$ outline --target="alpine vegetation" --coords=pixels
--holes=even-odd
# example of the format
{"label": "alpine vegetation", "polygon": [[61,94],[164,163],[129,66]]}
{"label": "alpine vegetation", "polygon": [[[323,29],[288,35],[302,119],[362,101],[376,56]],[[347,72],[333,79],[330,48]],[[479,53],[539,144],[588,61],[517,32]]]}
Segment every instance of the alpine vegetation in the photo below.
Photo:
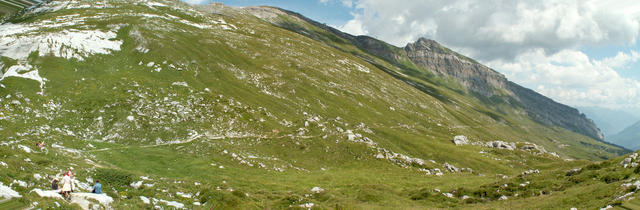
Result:
{"label": "alpine vegetation", "polygon": [[591,208],[611,206],[633,206],[640,170],[636,153],[602,141],[602,134],[588,118],[573,109],[507,80],[503,75],[432,40],[421,39],[402,49],[366,36],[351,36],[290,11],[269,7],[231,7],[220,4],[194,6],[175,0],[71,0],[53,0],[22,11],[0,24],[0,209],[47,208],[80,209],[273,209],[470,208]]}

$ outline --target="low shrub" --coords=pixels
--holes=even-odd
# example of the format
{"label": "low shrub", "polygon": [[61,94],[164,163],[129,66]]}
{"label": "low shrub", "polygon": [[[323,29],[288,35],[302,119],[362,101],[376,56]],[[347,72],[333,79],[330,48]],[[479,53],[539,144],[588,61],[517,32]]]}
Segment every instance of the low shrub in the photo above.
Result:
{"label": "low shrub", "polygon": [[630,174],[621,171],[619,172],[611,172],[607,173],[600,177],[600,179],[608,184],[614,182],[629,178],[629,176]]}
{"label": "low shrub", "polygon": [[116,188],[121,188],[127,186],[134,181],[134,175],[123,170],[113,169],[99,168],[96,169],[94,179],[100,180],[100,181],[104,188],[108,186]]}
{"label": "low shrub", "polygon": [[218,208],[229,208],[238,206],[242,202],[239,198],[244,198],[245,194],[239,191],[234,191],[231,193],[215,190],[209,189],[205,189],[201,191],[201,192],[198,198],[201,203],[213,203]]}

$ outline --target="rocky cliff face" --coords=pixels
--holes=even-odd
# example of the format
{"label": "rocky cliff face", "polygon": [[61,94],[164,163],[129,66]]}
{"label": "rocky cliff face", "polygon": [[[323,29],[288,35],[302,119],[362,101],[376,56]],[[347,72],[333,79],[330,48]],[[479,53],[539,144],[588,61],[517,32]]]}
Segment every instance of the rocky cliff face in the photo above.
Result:
{"label": "rocky cliff face", "polygon": [[472,92],[474,92],[486,97],[490,97],[502,94],[501,97],[511,97],[518,101],[520,106],[525,109],[528,115],[533,119],[547,125],[553,125],[563,127],[575,132],[600,140],[604,140],[604,136],[594,123],[576,109],[556,102],[551,99],[531,90],[509,81],[501,74],[471,59],[454,52],[444,47],[432,40],[421,38],[417,42],[408,44],[404,49],[408,58],[415,64],[425,69],[441,75],[450,76],[459,80],[462,85]]}
{"label": "rocky cliff face", "polygon": [[507,81],[503,75],[493,70],[470,59],[460,55],[442,46],[437,42],[423,38],[420,38],[417,42],[408,44],[404,49],[409,59],[415,64],[425,69],[430,70],[441,75],[445,75],[452,76],[460,80],[463,86],[468,89],[489,97],[495,94],[493,90],[500,89],[505,89]]}

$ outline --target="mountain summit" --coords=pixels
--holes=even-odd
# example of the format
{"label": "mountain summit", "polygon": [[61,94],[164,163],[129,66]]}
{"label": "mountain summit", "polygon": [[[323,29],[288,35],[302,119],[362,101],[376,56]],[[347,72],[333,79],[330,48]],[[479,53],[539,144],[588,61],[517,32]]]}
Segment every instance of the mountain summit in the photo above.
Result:
{"label": "mountain summit", "polygon": [[[425,74],[417,78],[437,76],[445,80],[451,79],[464,87],[458,90],[467,92],[490,106],[496,104],[505,104],[523,109],[531,119],[546,125],[559,126],[601,141],[605,138],[594,122],[574,108],[556,102],[549,98],[509,81],[501,74],[483,65],[472,59],[455,52],[430,39],[420,38],[416,42],[407,44],[405,48],[399,48],[367,36],[354,36],[339,31],[309,19],[297,13],[281,9],[265,7],[250,7],[245,9],[257,16],[275,24],[336,47],[340,48],[339,43],[332,43],[332,36],[336,36],[348,41],[362,50],[396,66],[406,73],[416,73]],[[318,33],[304,25],[308,24],[323,29],[324,32]],[[282,18],[286,14],[289,18]],[[327,32],[332,34],[327,36]]]}
{"label": "mountain summit", "polygon": [[[637,177],[637,154],[621,158],[630,151],[601,141],[597,128],[575,110],[508,81],[500,74],[431,40],[422,39],[402,49],[370,37],[349,35],[291,12],[271,7],[230,7],[220,4],[195,6],[172,0],[135,1],[131,0],[78,1],[52,1],[14,17],[0,26],[0,195],[0,209],[61,207],[66,208],[144,209],[149,208],[203,209],[306,208],[368,209],[373,208],[499,208],[505,206],[539,208],[603,207],[621,202],[617,197],[628,193],[629,178]],[[49,188],[52,181],[70,168],[74,168],[77,190],[68,203]],[[88,193],[96,179],[102,184],[103,194],[95,195]]]}

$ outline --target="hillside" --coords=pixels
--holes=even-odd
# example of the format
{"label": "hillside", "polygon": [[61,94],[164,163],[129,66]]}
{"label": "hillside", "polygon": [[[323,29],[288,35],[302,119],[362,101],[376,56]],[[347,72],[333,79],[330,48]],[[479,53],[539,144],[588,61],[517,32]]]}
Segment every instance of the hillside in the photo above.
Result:
{"label": "hillside", "polygon": [[640,121],[639,121],[616,134],[611,136],[612,137],[607,138],[607,140],[618,145],[620,145],[626,148],[633,149],[639,149],[640,147]]}
{"label": "hillside", "polygon": [[[277,25],[358,56],[366,56],[341,45],[346,42],[357,47],[368,54],[375,56],[395,66],[398,71],[394,72],[408,75],[412,77],[402,79],[425,81],[446,87],[459,93],[464,93],[478,99],[485,105],[497,112],[507,114],[506,110],[515,108],[524,111],[528,118],[545,125],[559,126],[593,138],[602,141],[604,136],[593,122],[574,108],[556,102],[531,90],[509,81],[501,74],[465,56],[459,54],[445,47],[434,41],[423,38],[409,44],[403,48],[399,48],[367,36],[353,36],[314,21],[294,12],[273,8],[261,7],[263,8],[245,8],[251,13]],[[383,65],[374,59],[369,58],[364,59],[374,65]],[[453,80],[453,84],[438,81],[442,79],[447,80]]]}
{"label": "hillside", "polygon": [[[366,37],[344,38],[329,28],[320,27],[298,16],[270,7],[234,8],[218,4],[194,7],[177,1],[54,1],[16,17],[0,26],[0,169],[0,209],[34,207],[87,208],[94,205],[118,209],[173,208],[205,209],[218,208],[342,208],[348,209],[452,207],[471,208],[503,208],[509,205],[539,208],[603,207],[614,203],[623,190],[619,184],[636,175],[634,168],[624,168],[616,162],[629,151],[598,140],[598,133],[589,120],[572,109],[505,80],[505,86],[486,86],[496,74],[476,78],[483,82],[467,83],[475,76],[457,77],[432,71],[412,60],[390,60],[360,42],[389,45]],[[85,193],[93,180],[100,179],[108,200],[83,199],[80,193],[71,203],[42,193],[52,179],[71,166],[76,168],[78,185]],[[596,165],[608,171],[593,171],[576,181],[565,174],[568,169]],[[482,65],[443,47],[439,56],[477,68]],[[555,112],[545,112],[542,106],[550,106],[566,115],[565,121],[551,117]],[[398,47],[379,51],[403,54]],[[434,42],[419,39],[416,48]],[[40,141],[46,142],[43,148],[33,146]],[[585,199],[570,199],[578,195]]]}

